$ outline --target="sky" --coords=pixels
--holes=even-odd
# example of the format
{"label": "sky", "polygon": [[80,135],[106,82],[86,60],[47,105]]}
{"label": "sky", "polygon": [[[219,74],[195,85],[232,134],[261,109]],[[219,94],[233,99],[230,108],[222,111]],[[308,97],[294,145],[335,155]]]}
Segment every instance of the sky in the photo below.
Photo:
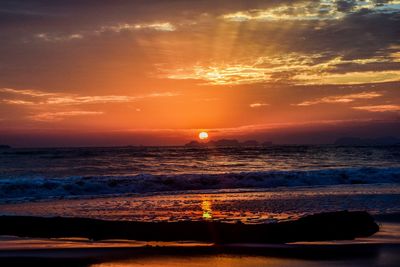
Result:
{"label": "sky", "polygon": [[173,145],[182,144],[196,138],[199,131],[208,131],[211,139],[234,138],[241,140],[253,139],[278,143],[330,143],[340,136],[376,137],[381,136],[400,136],[400,0],[324,0],[320,1],[200,0],[138,0],[134,1],[120,0],[0,0],[0,142],[16,146]]}

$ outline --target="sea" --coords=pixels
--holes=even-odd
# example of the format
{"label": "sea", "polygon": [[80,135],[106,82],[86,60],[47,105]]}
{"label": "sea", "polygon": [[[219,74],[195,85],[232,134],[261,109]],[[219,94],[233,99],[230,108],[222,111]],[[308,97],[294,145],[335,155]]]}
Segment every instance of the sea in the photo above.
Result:
{"label": "sea", "polygon": [[179,147],[99,147],[77,148],[13,148],[0,150],[0,215],[62,216],[95,218],[111,220],[160,221],[204,220],[217,220],[227,222],[262,223],[294,219],[305,215],[322,212],[344,210],[365,210],[376,216],[400,213],[400,146],[362,146],[358,147],[326,145],[277,145],[265,147],[203,147],[199,148]]}

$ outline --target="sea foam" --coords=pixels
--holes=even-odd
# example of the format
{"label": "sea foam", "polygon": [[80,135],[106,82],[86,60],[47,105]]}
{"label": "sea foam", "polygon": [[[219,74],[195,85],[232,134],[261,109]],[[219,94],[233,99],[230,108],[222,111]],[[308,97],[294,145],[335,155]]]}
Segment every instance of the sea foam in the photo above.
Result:
{"label": "sea foam", "polygon": [[0,179],[0,202],[11,202],[19,200],[38,200],[52,198],[75,197],[113,195],[132,193],[139,193],[192,190],[252,188],[268,188],[308,186],[306,187],[349,184],[400,183],[400,168],[346,168],[300,171],[273,171],[203,174],[154,175],[150,174],[142,174],[130,176],[104,176],[49,178],[37,177],[19,177]]}

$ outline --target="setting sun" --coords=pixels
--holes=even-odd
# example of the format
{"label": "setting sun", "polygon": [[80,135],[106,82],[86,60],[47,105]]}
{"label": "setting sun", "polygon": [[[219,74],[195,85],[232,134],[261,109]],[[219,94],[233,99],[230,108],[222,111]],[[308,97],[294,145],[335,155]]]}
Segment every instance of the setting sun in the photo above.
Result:
{"label": "setting sun", "polygon": [[200,132],[199,135],[199,139],[203,140],[208,139],[209,136],[208,133],[203,131],[204,132]]}

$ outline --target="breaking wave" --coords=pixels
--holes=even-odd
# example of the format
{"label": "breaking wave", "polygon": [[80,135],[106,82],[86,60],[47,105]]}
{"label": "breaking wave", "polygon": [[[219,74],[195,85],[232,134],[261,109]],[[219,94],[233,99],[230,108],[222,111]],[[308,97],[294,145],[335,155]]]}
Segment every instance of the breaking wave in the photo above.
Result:
{"label": "breaking wave", "polygon": [[50,178],[36,177],[19,177],[0,179],[0,202],[7,202],[21,200],[38,200],[50,198],[58,198],[69,197],[114,195],[132,193],[141,193],[173,191],[219,189],[258,188],[294,187],[299,186],[316,186],[350,184],[400,183],[400,168],[342,168],[340,169],[331,169],[304,171],[274,171],[252,172],[205,174],[192,174],[162,175],[142,174],[130,176],[108,176],[86,177]]}

